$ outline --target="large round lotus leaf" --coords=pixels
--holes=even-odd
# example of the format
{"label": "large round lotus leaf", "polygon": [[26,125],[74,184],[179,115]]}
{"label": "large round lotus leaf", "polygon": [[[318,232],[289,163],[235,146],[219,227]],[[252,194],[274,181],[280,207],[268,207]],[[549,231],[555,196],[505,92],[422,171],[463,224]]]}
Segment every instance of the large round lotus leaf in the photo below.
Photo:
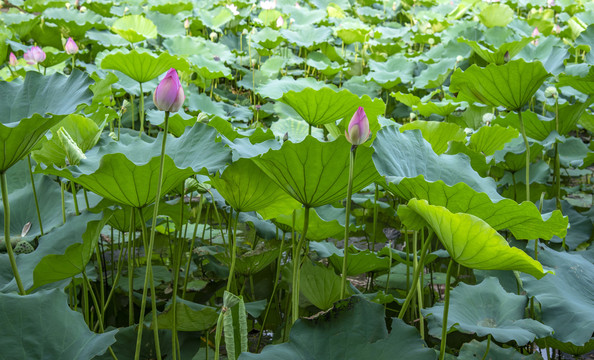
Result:
{"label": "large round lotus leaf", "polygon": [[488,351],[486,359],[493,360],[542,360],[542,356],[538,353],[528,355],[524,355],[513,348],[503,348],[492,342],[489,345],[487,341],[478,342],[477,340],[472,340],[471,342],[463,344],[458,355],[458,360],[473,360],[482,359],[488,349]]}
{"label": "large round lotus leaf", "polygon": [[43,12],[43,16],[46,22],[55,23],[66,33],[75,39],[84,38],[86,31],[94,27],[101,28],[106,28],[102,23],[102,17],[92,11],[81,12],[74,8],[70,9],[62,8],[48,8]]}
{"label": "large round lotus leaf", "polygon": [[472,134],[469,140],[469,148],[475,151],[483,154],[487,156],[493,155],[497,151],[503,149],[506,143],[519,136],[519,131],[511,127],[504,127],[497,125],[491,126],[482,126],[479,130]]}
{"label": "large round lotus leaf", "polygon": [[[249,276],[257,273],[263,270],[278,258],[279,254],[279,247],[258,247],[258,248],[246,252],[236,257],[235,272],[242,275]],[[223,263],[230,267],[231,264],[231,258],[226,252],[220,252],[214,256]]]}
{"label": "large round lotus leaf", "polygon": [[450,91],[457,94],[459,100],[471,102],[477,102],[491,106],[503,106],[510,110],[517,110],[523,107],[529,101],[545,80],[550,76],[540,62],[525,62],[522,58],[503,65],[490,64],[484,68],[473,65],[464,71],[458,69],[452,74],[450,87]]}
{"label": "large round lotus leaf", "polygon": [[571,354],[576,356],[583,355],[589,353],[594,350],[594,336],[587,343],[582,346],[577,346],[569,342],[562,342],[552,337],[545,338],[536,340],[537,345],[541,348],[550,347],[554,349],[557,349],[565,353]]}
{"label": "large round lotus leaf", "polygon": [[[412,178],[423,175],[427,181],[432,182],[439,180],[450,186],[463,182],[476,191],[486,193],[492,201],[504,199],[497,191],[495,182],[489,178],[483,178],[471,168],[468,158],[464,155],[436,155],[431,146],[423,137],[421,131],[413,130],[400,133],[396,126],[387,126],[380,130],[372,146],[375,150],[373,160],[379,173],[386,178],[387,182],[392,183],[397,186],[404,178]],[[395,187],[390,187],[391,190],[398,191]]]}
{"label": "large round lotus leaf", "polygon": [[589,341],[594,331],[594,300],[594,265],[581,256],[579,252],[573,253],[557,252],[545,246],[540,246],[538,253],[538,258],[544,265],[553,268],[556,275],[537,280],[529,276],[522,276],[524,288],[529,296],[534,296],[542,306],[542,321],[556,330],[552,337],[562,342],[569,342],[580,347]]}
{"label": "large round lotus leaf", "polygon": [[281,32],[282,36],[290,43],[297,45],[297,46],[309,48],[315,45],[322,44],[329,40],[332,34],[332,29],[328,27],[302,27],[295,31],[284,29]]}
{"label": "large round lotus leaf", "polygon": [[[65,254],[72,245],[73,249],[81,245],[84,237],[99,235],[92,231],[86,232],[88,228],[92,230],[101,219],[101,214],[94,214],[84,211],[78,216],[68,217],[66,223],[48,232],[40,238],[39,245],[32,253],[17,255],[17,264],[24,288],[30,290],[38,286],[34,286],[34,273],[37,266],[46,256],[59,256]],[[0,292],[5,292],[18,291],[11,268],[7,254],[0,254]],[[50,281],[56,281],[64,279],[55,274],[49,273],[47,274],[41,274],[43,279],[48,279],[55,275],[57,277]],[[72,264],[58,264],[57,271],[63,265],[65,269]],[[53,210],[61,215],[60,206],[58,202],[58,208]],[[81,272],[77,272],[66,278],[69,278]],[[75,257],[78,254],[72,253],[71,256]],[[77,258],[81,258],[80,252]],[[38,282],[40,279],[35,279]]]}
{"label": "large round lotus leaf", "polygon": [[402,198],[408,200],[414,198],[427,200],[432,205],[443,206],[453,213],[468,213],[481,219],[498,231],[507,229],[518,239],[529,239],[540,238],[549,240],[555,236],[563,237],[567,234],[568,220],[559,210],[541,214],[538,207],[531,202],[523,202],[519,204],[510,199],[502,199],[498,201],[492,201],[485,193],[477,192],[464,183],[459,183],[450,187],[440,180],[433,182],[425,180],[422,174],[413,178],[402,179],[398,185],[389,184],[390,188]]}
{"label": "large round lotus leaf", "polygon": [[[432,228],[452,258],[460,264],[469,268],[484,270],[518,270],[532,275],[541,279],[545,274],[541,264],[529,256],[523,251],[514,247],[510,247],[507,241],[494,229],[485,222],[476,216],[463,213],[453,213],[444,207],[429,205],[426,200],[410,199],[407,207],[426,221],[428,226]],[[400,208],[397,214],[401,214]],[[409,213],[410,217],[414,215]]]}
{"label": "large round lotus leaf", "polygon": [[[490,335],[497,341],[503,343],[515,341],[519,346],[523,346],[537,338],[545,337],[552,334],[553,329],[533,319],[524,319],[525,307],[528,299],[524,296],[507,293],[501,286],[497,278],[489,277],[479,284],[474,286],[461,283],[451,291],[448,318],[448,328],[454,328],[460,332],[474,334],[480,337]],[[430,335],[441,338],[444,306],[442,302],[433,307],[422,310],[423,315],[427,316]]]}
{"label": "large round lotus leaf", "polygon": [[525,37],[520,40],[506,43],[499,46],[489,45],[484,46],[476,41],[462,38],[458,38],[458,42],[464,43],[471,47],[474,52],[479,56],[489,63],[492,63],[498,65],[504,65],[506,53],[511,60],[533,39],[529,37]]}
{"label": "large round lotus leaf", "polygon": [[371,353],[374,360],[397,360],[404,359],[427,360],[434,360],[436,356],[435,352],[426,346],[415,328],[408,325],[398,319],[393,319],[391,325],[391,333],[387,331],[384,315],[384,307],[379,304],[369,302],[361,297],[356,296],[337,302],[332,309],[314,318],[298,320],[291,329],[288,342],[282,344],[265,346],[261,354],[241,353],[239,360],[256,359],[278,359],[289,360],[312,359],[340,359],[349,360],[368,359]]}
{"label": "large round lotus leaf", "polygon": [[[554,118],[542,116],[530,111],[526,111],[522,113],[522,118],[527,136],[538,141],[542,141],[549,137],[552,131],[555,131],[556,126]],[[575,129],[577,123],[587,107],[594,103],[594,97],[585,103],[578,103],[571,105],[567,104],[559,107],[559,129],[558,133],[561,135],[566,135],[571,131]],[[498,124],[502,126],[511,126],[520,130],[520,123],[517,113],[508,113],[506,117],[494,119],[493,124]]]}
{"label": "large round lotus leaf", "polygon": [[0,153],[4,154],[0,159],[0,173],[5,171],[29,153],[29,152],[47,131],[67,115],[75,112],[78,105],[91,102],[92,94],[88,87],[92,82],[87,75],[75,69],[69,77],[57,73],[46,77],[37,72],[28,72],[24,82],[0,82],[0,107],[2,111],[0,118]]}
{"label": "large round lotus leaf", "polygon": [[456,124],[452,123],[433,121],[416,120],[399,127],[400,132],[416,129],[420,130],[423,136],[431,145],[434,152],[439,155],[446,151],[450,142],[461,142],[465,141],[466,135],[464,131]]}
{"label": "large round lotus leaf", "polygon": [[[49,290],[26,296],[21,296],[14,294],[0,294],[0,321],[5,325],[0,328],[0,345],[2,349],[2,359],[60,359],[89,360],[105,352],[109,346],[115,342],[115,330],[100,334],[92,333],[85,322],[81,313],[70,309],[68,305],[68,297],[62,290]],[[17,342],[14,337],[18,336]]]}
{"label": "large round lotus leaf", "polygon": [[434,89],[442,86],[448,78],[451,73],[456,67],[456,58],[447,58],[429,65],[417,76],[414,79],[413,87],[417,89]]}
{"label": "large round lotus leaf", "polygon": [[566,86],[570,86],[579,91],[585,94],[590,95],[594,95],[594,67],[590,66],[585,66],[586,64],[573,68],[575,74],[559,74],[559,82],[557,85],[560,87]]}
{"label": "large round lotus leaf", "polygon": [[[122,204],[140,208],[153,202],[155,197],[159,173],[160,153],[163,132],[156,138],[140,137],[136,135],[123,133],[118,142],[109,139],[86,153],[87,158],[82,160],[78,166],[70,166],[66,168],[46,167],[41,172],[65,177],[106,198]],[[205,169],[209,173],[216,171],[230,161],[230,151],[221,143],[216,141],[217,131],[203,124],[197,124],[177,139],[168,134],[162,192],[167,193],[188,177]]]}
{"label": "large round lotus leaf", "polygon": [[462,106],[460,103],[456,103],[449,99],[445,99],[439,102],[435,102],[430,99],[426,99],[426,97],[422,99],[412,94],[405,94],[400,92],[392,93],[391,94],[396,100],[410,107],[414,111],[418,111],[423,116],[427,117],[433,114],[436,114],[442,116],[447,116]]}
{"label": "large round lotus leaf", "polygon": [[172,67],[179,71],[183,71],[188,69],[188,62],[176,56],[173,56],[168,53],[164,53],[157,55],[147,50],[138,48],[131,51],[124,49],[118,49],[105,55],[102,59],[100,64],[101,68],[106,69],[118,70],[133,79],[141,83],[149,81],[164,73]]}
{"label": "large round lotus leaf", "polygon": [[[346,198],[351,144],[343,137],[331,142],[321,142],[308,135],[302,143],[285,142],[279,150],[271,150],[253,161],[285,191],[302,204],[311,207],[316,207]],[[360,146],[357,151],[353,182],[353,193],[357,192],[377,179],[378,175],[371,159],[372,149]]]}
{"label": "large round lotus leaf", "polygon": [[384,62],[379,62],[370,60],[369,65],[370,71],[366,78],[367,81],[374,81],[385,89],[389,89],[401,83],[408,83],[412,81],[413,77],[413,72],[416,66],[414,62],[408,60],[402,55],[398,54],[390,57]]}
{"label": "large round lotus leaf", "polygon": [[[309,211],[309,217],[307,237],[310,240],[318,241],[327,239],[331,237],[336,237],[344,233],[344,225],[342,225],[336,220],[327,221],[321,218],[315,209],[311,208]],[[303,234],[303,229],[305,210],[301,208],[295,210],[295,230]],[[276,216],[275,223],[285,225],[291,228],[293,224],[293,215],[290,213]],[[265,218],[271,218],[266,212],[261,215]]]}
{"label": "large round lotus leaf", "polygon": [[489,5],[484,8],[479,15],[480,22],[484,25],[489,28],[496,27],[506,27],[513,20],[514,16],[514,12],[508,5],[498,3]]}
{"label": "large round lotus leaf", "polygon": [[171,303],[158,317],[158,323],[159,329],[172,329],[175,320],[177,331],[204,331],[217,324],[218,315],[216,308],[195,303],[179,298],[178,297],[176,307],[175,319],[174,317],[173,307]]}
{"label": "large round lotus leaf", "polygon": [[284,103],[289,105],[307,122],[312,126],[316,126],[334,122],[346,117],[350,118],[357,110],[360,106],[364,108],[368,117],[371,121],[384,112],[385,105],[381,99],[373,100],[365,95],[361,98],[347,90],[335,91],[327,87],[316,90],[307,88],[298,92],[290,91],[284,94],[279,100]]}
{"label": "large round lotus leaf", "polygon": [[127,15],[129,16],[124,16],[116,20],[112,25],[112,31],[118,34],[127,40],[133,43],[149,39],[156,38],[158,34],[157,29],[153,22],[140,15]]}
{"label": "large round lotus leaf", "polygon": [[[222,174],[216,174],[211,177],[211,183],[234,209],[238,211],[245,212],[262,210],[276,204],[285,207],[295,202],[286,192],[282,189],[250,159],[242,158],[234,162],[225,169]],[[289,209],[297,207],[298,203],[289,207]]]}

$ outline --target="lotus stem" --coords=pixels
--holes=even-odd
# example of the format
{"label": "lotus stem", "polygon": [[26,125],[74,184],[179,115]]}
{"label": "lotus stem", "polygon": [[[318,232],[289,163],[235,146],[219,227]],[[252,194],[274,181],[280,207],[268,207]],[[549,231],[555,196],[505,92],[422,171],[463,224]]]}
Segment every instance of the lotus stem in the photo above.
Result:
{"label": "lotus stem", "polygon": [[61,199],[62,213],[63,225],[66,221],[66,217],[65,202],[65,196],[64,192],[65,190],[65,186],[63,181],[60,181],[61,191]]}
{"label": "lotus stem", "polygon": [[35,184],[34,178],[32,170],[31,157],[29,153],[28,158],[29,172],[31,181],[34,198],[35,203],[36,207],[37,216],[39,224],[41,236],[45,235],[44,234],[41,216],[39,206],[37,194]]}
{"label": "lotus stem", "polygon": [[1,172],[0,175],[1,190],[4,209],[4,231],[5,243],[11,266],[20,295],[24,295],[26,294],[19,274],[14,253],[12,247],[10,236],[10,210],[8,196],[7,181],[5,172]]}
{"label": "lotus stem", "polygon": [[[231,231],[231,226],[233,226],[233,236],[230,230],[228,234],[229,239],[229,243],[231,247],[231,262],[228,279],[226,291],[231,292],[231,287],[234,282],[235,284],[234,278],[235,266],[237,254],[237,240],[236,236],[237,230],[237,224],[240,212],[236,210],[236,217],[233,225],[232,208],[229,215],[230,222],[229,227]],[[234,287],[236,291],[238,289],[237,284],[236,283]]]}
{"label": "lotus stem", "polygon": [[[554,171],[555,179],[556,207],[558,210],[562,210],[561,201],[560,175],[560,161],[558,147],[558,143],[556,142],[554,143],[555,163]],[[559,113],[558,98],[555,98],[555,129],[558,134],[559,132]]]}
{"label": "lotus stem", "polygon": [[139,108],[139,114],[140,124],[139,137],[141,136],[144,131],[144,95],[142,86],[142,82],[139,82],[140,89]]}
{"label": "lotus stem", "polygon": [[74,206],[76,216],[80,215],[79,206],[78,208],[78,203],[76,195],[76,188],[74,182],[71,181],[70,183]]}
{"label": "lotus stem", "polygon": [[[422,273],[421,275],[421,281],[416,281],[417,294],[418,298],[417,298],[419,310],[419,329],[421,337],[424,341],[424,318],[420,310],[423,308],[423,294],[422,289],[423,285],[422,278]],[[417,254],[417,249],[418,233],[416,230],[413,234],[413,254]],[[417,256],[415,255],[413,259],[413,267],[415,268],[419,267],[418,260]]]}
{"label": "lotus stem", "polygon": [[450,289],[450,283],[451,273],[453,266],[454,261],[451,257],[446,274],[446,279],[444,299],[444,307],[442,329],[441,338],[441,342],[439,360],[443,360],[445,356],[447,335],[447,324],[449,307]]}
{"label": "lotus stem", "polygon": [[345,223],[344,251],[341,285],[340,296],[341,299],[345,297],[347,283],[348,257],[350,217],[351,204],[353,181],[353,177],[356,155],[357,145],[351,146],[349,160],[349,174],[347,190],[347,195],[345,207],[346,208]]}
{"label": "lotus stem", "polygon": [[189,255],[186,263],[185,270],[185,274],[183,287],[182,294],[182,298],[184,298],[186,293],[188,281],[193,250],[197,233],[198,225],[201,217],[201,213],[203,208],[204,196],[200,194],[200,200],[198,206],[198,212],[195,221],[195,225],[189,250]]}
{"label": "lotus stem", "polygon": [[[410,288],[404,303],[400,311],[398,318],[403,319],[407,309],[415,294],[417,288],[416,284],[419,279],[421,270],[424,268],[424,262],[425,258],[429,245],[431,242],[431,238],[433,233],[430,231],[429,235],[424,241],[422,246],[419,264],[414,270],[413,275],[413,282]],[[412,256],[418,256],[416,253]]]}
{"label": "lotus stem", "polygon": [[518,110],[518,116],[520,124],[521,132],[524,142],[526,150],[526,157],[525,155],[526,163],[526,173],[525,177],[526,195],[526,201],[530,201],[531,197],[530,196],[530,177],[529,173],[530,159],[530,146],[526,134],[524,124],[522,119],[522,115],[521,110]]}
{"label": "lotus stem", "polygon": [[[300,277],[301,251],[306,239],[309,221],[309,212],[310,208],[307,204],[303,207],[305,212],[304,215],[303,232],[300,238],[296,249],[294,253],[293,265],[292,302],[292,323],[295,323],[299,318]],[[307,255],[306,253],[304,257]]]}
{"label": "lotus stem", "polygon": [[491,341],[491,334],[488,334],[487,341],[487,346],[484,354],[482,358],[482,360],[486,360],[490,349]]}
{"label": "lotus stem", "polygon": [[[165,111],[164,132],[162,140],[159,174],[151,227],[150,238],[146,255],[147,262],[145,278],[144,282],[138,333],[135,356],[135,360],[139,360],[140,354],[140,348],[142,340],[143,319],[146,303],[147,291],[147,287],[150,277],[152,312],[153,310],[152,318],[155,341],[155,347],[157,359],[161,360],[161,356],[158,332],[158,320],[156,305],[156,294],[154,290],[154,281],[152,271],[152,257],[154,245],[159,204],[161,195],[164,166],[165,153],[169,122],[169,111]],[[142,226],[144,231],[144,221]],[[142,219],[142,212],[140,212],[141,217]]]}
{"label": "lotus stem", "polygon": [[[131,108],[131,129],[134,130],[135,122],[135,110],[134,101],[135,97],[132,93],[130,96]],[[119,133],[118,135],[118,141],[119,139]]]}
{"label": "lotus stem", "polygon": [[134,262],[132,254],[133,250],[133,243],[135,239],[136,226],[135,225],[135,208],[131,208],[130,217],[130,226],[128,242],[127,247],[127,254],[128,262],[127,260],[128,280],[128,288],[129,322],[129,326],[132,326],[134,323],[134,314],[133,291],[133,284]]}

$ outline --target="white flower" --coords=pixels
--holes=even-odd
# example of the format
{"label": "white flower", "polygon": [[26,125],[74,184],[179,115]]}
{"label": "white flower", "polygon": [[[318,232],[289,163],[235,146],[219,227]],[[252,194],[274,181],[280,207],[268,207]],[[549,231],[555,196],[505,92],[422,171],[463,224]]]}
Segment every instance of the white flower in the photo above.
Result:
{"label": "white flower", "polygon": [[265,10],[271,10],[275,8],[276,6],[276,0],[267,0],[265,1],[261,1],[260,4],[261,8]]}
{"label": "white flower", "polygon": [[276,26],[279,28],[281,28],[284,24],[284,20],[282,16],[279,16],[276,22]]}
{"label": "white flower", "polygon": [[226,8],[231,11],[234,16],[240,15],[239,14],[238,9],[236,5],[232,4],[228,4],[227,6],[226,4]]}

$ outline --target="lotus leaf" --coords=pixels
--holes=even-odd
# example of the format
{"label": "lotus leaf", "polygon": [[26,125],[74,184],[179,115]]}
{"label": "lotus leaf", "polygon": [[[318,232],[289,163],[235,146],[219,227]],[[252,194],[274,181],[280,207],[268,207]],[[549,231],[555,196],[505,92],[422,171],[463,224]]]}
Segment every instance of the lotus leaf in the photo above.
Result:
{"label": "lotus leaf", "polygon": [[407,130],[418,129],[422,132],[423,138],[430,143],[434,152],[439,155],[446,151],[450,142],[461,142],[465,140],[466,135],[462,129],[458,125],[451,123],[432,121],[417,120],[404,125],[399,128],[401,133]]}
{"label": "lotus leaf", "polygon": [[117,19],[113,24],[111,30],[132,43],[134,43],[148,39],[156,38],[158,34],[157,29],[153,22],[140,15],[129,15]]}
{"label": "lotus leaf", "polygon": [[163,53],[158,56],[150,51],[139,48],[131,51],[123,49],[118,49],[106,54],[102,59],[100,64],[101,68],[106,69],[118,70],[133,79],[141,83],[147,82],[155,78],[164,73],[172,67],[179,71],[184,71],[188,69],[188,62],[176,56],[173,56],[167,53]]}

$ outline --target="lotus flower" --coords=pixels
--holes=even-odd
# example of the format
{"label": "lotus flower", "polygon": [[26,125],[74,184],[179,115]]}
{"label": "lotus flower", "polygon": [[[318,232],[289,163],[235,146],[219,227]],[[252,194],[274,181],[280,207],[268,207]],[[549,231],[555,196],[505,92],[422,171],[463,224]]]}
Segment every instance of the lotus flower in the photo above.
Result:
{"label": "lotus flower", "polygon": [[10,66],[15,67],[18,63],[17,59],[14,53],[12,51],[9,56],[9,64]]}
{"label": "lotus flower", "polygon": [[79,50],[78,46],[77,45],[71,37],[69,37],[64,47],[65,50],[67,54],[71,55],[76,54]]}
{"label": "lotus flower", "polygon": [[185,99],[185,95],[176,70],[171,68],[166,74],[157,87],[153,95],[153,101],[157,108],[162,111],[177,112],[182,105]]}
{"label": "lotus flower", "polygon": [[32,48],[27,51],[24,55],[24,58],[29,65],[36,65],[42,62],[46,59],[46,55],[44,51],[39,47],[37,46],[33,46]]}
{"label": "lotus flower", "polygon": [[282,16],[279,16],[276,21],[276,25],[279,29],[280,28],[284,25],[284,20]]}
{"label": "lotus flower", "polygon": [[370,133],[369,122],[363,107],[359,107],[353,116],[348,126],[348,128],[345,132],[345,136],[350,143],[355,146],[362,144],[369,139]]}

